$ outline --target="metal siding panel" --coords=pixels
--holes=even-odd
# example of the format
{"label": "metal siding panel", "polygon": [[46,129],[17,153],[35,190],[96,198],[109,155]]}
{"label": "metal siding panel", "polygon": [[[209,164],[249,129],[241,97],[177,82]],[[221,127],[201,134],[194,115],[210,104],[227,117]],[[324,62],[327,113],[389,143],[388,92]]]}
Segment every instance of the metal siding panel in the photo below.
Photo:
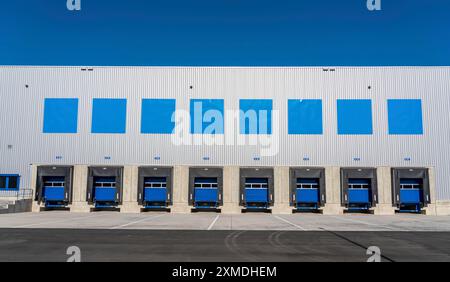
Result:
{"label": "metal siding panel", "polygon": [[[101,165],[173,165],[180,164],[202,166],[238,165],[243,166],[328,166],[418,166],[436,166],[437,200],[450,200],[450,182],[447,177],[450,173],[449,135],[450,89],[450,67],[339,67],[333,72],[323,72],[322,68],[308,67],[265,68],[221,67],[94,67],[94,71],[80,71],[80,67],[37,67],[5,66],[0,68],[0,93],[3,109],[0,113],[0,123],[2,130],[0,137],[0,173],[18,173],[22,176],[21,187],[30,187],[31,164],[73,165],[78,164]],[[140,134],[141,98],[168,98],[177,99],[177,109],[189,110],[189,99],[225,99],[225,109],[238,109],[239,98],[273,99],[273,110],[279,110],[279,127],[273,119],[273,132],[280,131],[279,152],[273,156],[261,156],[259,152],[260,146],[201,146],[195,145],[173,146],[170,134]],[[336,99],[371,99],[373,109],[373,136],[337,136]],[[128,106],[127,117],[127,133],[122,135],[105,134],[100,136],[91,133],[92,98],[126,98]],[[422,99],[424,135],[402,136],[388,135],[387,110],[387,99]],[[324,133],[320,136],[287,134],[287,99],[322,99]],[[43,110],[43,99],[52,98],[79,98],[78,134],[42,134]]]}

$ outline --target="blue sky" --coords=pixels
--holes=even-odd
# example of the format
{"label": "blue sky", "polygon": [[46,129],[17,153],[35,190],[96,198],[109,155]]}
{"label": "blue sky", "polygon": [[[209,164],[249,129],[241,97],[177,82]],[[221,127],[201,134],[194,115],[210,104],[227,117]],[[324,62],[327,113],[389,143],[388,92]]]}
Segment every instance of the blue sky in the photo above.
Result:
{"label": "blue sky", "polygon": [[371,12],[366,9],[366,0],[154,0],[81,0],[82,11],[76,12],[66,10],[66,0],[6,0],[1,3],[0,16],[0,65],[118,65],[181,66],[317,66],[450,65],[450,0],[382,0],[382,11]]}

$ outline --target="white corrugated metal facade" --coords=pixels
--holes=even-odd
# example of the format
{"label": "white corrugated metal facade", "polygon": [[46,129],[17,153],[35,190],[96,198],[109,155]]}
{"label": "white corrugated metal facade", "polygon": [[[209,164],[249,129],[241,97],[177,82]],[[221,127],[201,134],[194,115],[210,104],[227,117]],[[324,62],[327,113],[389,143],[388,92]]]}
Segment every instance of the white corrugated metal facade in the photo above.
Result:
{"label": "white corrugated metal facade", "polygon": [[[29,187],[30,175],[30,164],[107,164],[185,165],[294,166],[386,166],[411,167],[436,166],[437,200],[450,200],[450,67],[338,67],[333,71],[325,71],[321,68],[309,67],[252,68],[236,67],[94,67],[92,71],[81,71],[81,67],[0,67],[0,174],[12,173],[21,175],[21,187]],[[224,99],[225,109],[239,109],[239,98],[258,98],[273,99],[273,109],[279,111],[279,123],[273,123],[273,132],[279,131],[279,153],[272,156],[262,157],[258,146],[243,146],[173,145],[170,135],[140,134],[141,98],[174,98],[178,109],[189,110],[190,98],[215,98]],[[287,135],[287,99],[323,99],[323,135]],[[372,99],[373,135],[337,135],[336,99]],[[79,98],[78,134],[43,134],[43,111],[44,99],[57,97]],[[387,99],[422,99],[423,123],[424,135],[388,135]],[[92,102],[92,98],[127,98],[126,134],[91,134]]]}

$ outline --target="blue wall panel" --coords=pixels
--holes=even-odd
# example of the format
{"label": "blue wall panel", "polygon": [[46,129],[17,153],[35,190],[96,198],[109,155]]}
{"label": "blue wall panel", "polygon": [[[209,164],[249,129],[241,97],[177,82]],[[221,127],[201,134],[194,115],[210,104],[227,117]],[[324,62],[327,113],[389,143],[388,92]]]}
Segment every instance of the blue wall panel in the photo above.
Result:
{"label": "blue wall panel", "polygon": [[[389,135],[423,135],[422,104],[421,99],[389,99],[387,102],[388,110]],[[337,112],[338,134],[373,134],[372,103],[371,99],[337,99]],[[323,116],[322,99],[288,99],[288,134],[323,134]],[[45,98],[44,103],[44,110],[43,133],[77,133],[78,117],[78,98]],[[190,132],[197,134],[224,134],[224,99],[190,99],[191,127]],[[126,121],[127,99],[103,99],[97,98],[93,100],[92,117],[92,133],[126,133]],[[171,118],[176,109],[176,99],[142,99],[141,134],[172,134],[175,125]],[[271,134],[272,127],[271,123],[273,102],[269,99],[241,99],[239,103],[240,113],[240,134]],[[249,123],[254,117],[257,122]]]}
{"label": "blue wall panel", "polygon": [[97,98],[93,99],[92,120],[92,126],[91,133],[109,133],[124,134],[126,131],[126,109],[127,99],[102,99]]}
{"label": "blue wall panel", "polygon": [[172,116],[176,109],[176,99],[142,99],[141,124],[141,133],[146,134],[171,134],[173,131],[175,123],[172,120]]}
{"label": "blue wall panel", "polygon": [[288,102],[288,134],[323,134],[322,106],[322,100],[314,99],[303,99],[299,100],[290,99]]}
{"label": "blue wall panel", "polygon": [[190,111],[191,121],[190,132],[194,134],[224,134],[224,99],[190,99]]}
{"label": "blue wall panel", "polygon": [[46,98],[44,101],[44,114],[43,129],[43,133],[77,133],[78,109],[78,99],[72,98]]}
{"label": "blue wall panel", "polygon": [[338,133],[339,134],[348,134],[352,135],[363,134],[367,134],[369,135],[373,133],[372,118],[372,107],[370,99],[338,99],[337,102]]}
{"label": "blue wall panel", "polygon": [[421,99],[388,99],[388,116],[389,134],[399,134],[397,135],[407,134],[418,135],[423,134],[422,113]]}
{"label": "blue wall panel", "polygon": [[239,103],[240,109],[240,134],[272,134],[272,128],[271,124],[272,114],[273,101],[270,99],[241,99]]}

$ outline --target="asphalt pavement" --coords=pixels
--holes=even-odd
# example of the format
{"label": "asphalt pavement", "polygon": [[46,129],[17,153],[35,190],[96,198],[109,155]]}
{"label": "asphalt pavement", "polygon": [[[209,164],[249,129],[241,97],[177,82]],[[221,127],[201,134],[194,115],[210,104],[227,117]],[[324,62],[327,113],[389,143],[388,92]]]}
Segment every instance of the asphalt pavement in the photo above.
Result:
{"label": "asphalt pavement", "polygon": [[204,262],[241,262],[348,261],[365,262],[370,256],[366,253],[369,247],[377,247],[381,253],[381,261],[450,261],[450,232],[430,232],[362,231],[356,232],[334,231],[253,231],[237,230],[233,231],[177,230],[145,230],[61,229],[9,228],[0,230],[0,261],[67,261],[74,253],[67,250],[79,249],[80,261],[113,261]]}

